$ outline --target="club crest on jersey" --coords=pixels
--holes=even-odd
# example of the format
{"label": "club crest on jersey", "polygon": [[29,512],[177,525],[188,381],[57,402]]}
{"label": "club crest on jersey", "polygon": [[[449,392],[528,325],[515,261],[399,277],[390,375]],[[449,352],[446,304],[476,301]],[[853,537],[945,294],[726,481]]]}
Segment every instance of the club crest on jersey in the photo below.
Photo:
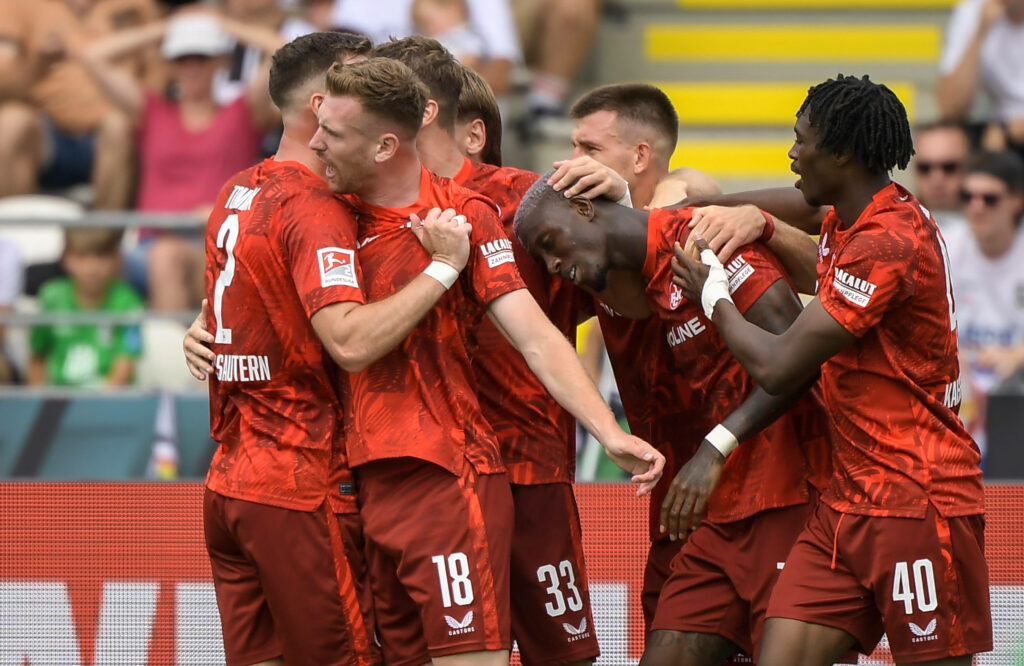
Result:
{"label": "club crest on jersey", "polygon": [[923,629],[913,622],[908,622],[908,627],[914,635],[910,642],[917,643],[938,640],[938,636],[934,634],[937,626],[937,619],[933,618]]}
{"label": "club crest on jersey", "polygon": [[575,626],[569,623],[563,622],[562,626],[564,630],[569,636],[566,642],[575,642],[589,637],[590,633],[588,630],[587,618],[583,618],[578,626]]}
{"label": "club crest on jersey", "polygon": [[321,278],[321,286],[325,288],[333,286],[347,286],[358,288],[358,284],[355,272],[354,259],[354,251],[336,247],[320,248],[317,252]]}
{"label": "club crest on jersey", "polygon": [[445,622],[450,628],[449,635],[452,636],[474,632],[475,628],[471,626],[474,618],[474,614],[472,610],[469,610],[461,621],[457,620],[450,616],[444,615]]}
{"label": "club crest on jersey", "polygon": [[677,309],[682,302],[683,298],[683,293],[680,287],[674,283],[670,283],[669,303],[670,309],[674,310]]}
{"label": "club crest on jersey", "polygon": [[514,263],[515,260],[510,240],[503,238],[482,244],[479,247],[490,268],[506,263]]}
{"label": "club crest on jersey", "polygon": [[839,268],[836,268],[833,279],[833,287],[845,298],[853,304],[862,307],[867,306],[873,294],[877,290],[877,285],[856,277]]}

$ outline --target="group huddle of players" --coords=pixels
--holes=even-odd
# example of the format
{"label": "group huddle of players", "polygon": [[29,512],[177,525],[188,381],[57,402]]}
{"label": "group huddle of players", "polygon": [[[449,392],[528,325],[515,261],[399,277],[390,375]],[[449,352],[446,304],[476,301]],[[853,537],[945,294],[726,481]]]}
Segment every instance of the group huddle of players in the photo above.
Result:
{"label": "group huddle of players", "polygon": [[[831,664],[853,649],[869,653],[885,631],[898,662],[970,663],[970,655],[991,649],[980,455],[958,419],[955,315],[941,239],[928,213],[888,176],[913,153],[904,109],[887,87],[842,75],[813,88],[798,115],[792,158],[798,188],[733,196],[760,206],[692,206],[726,199],[709,176],[690,169],[668,172],[679,124],[668,98],[653,85],[627,84],[597,88],[572,107],[574,154],[543,176],[501,165],[498,108],[485,84],[430,38],[412,37],[376,46],[346,33],[315,33],[286,44],[273,57],[269,90],[285,121],[279,153],[227,182],[207,223],[208,307],[190,330],[184,349],[192,373],[210,380],[211,434],[219,444],[206,481],[204,524],[229,664],[507,664],[514,638],[524,664],[589,664],[599,656],[573,490],[577,419],[652,500],[642,604],[648,631],[643,664],[722,664],[740,650],[762,664]],[[621,431],[571,346],[577,323],[597,315],[632,434]],[[818,295],[803,309],[797,292]]]}

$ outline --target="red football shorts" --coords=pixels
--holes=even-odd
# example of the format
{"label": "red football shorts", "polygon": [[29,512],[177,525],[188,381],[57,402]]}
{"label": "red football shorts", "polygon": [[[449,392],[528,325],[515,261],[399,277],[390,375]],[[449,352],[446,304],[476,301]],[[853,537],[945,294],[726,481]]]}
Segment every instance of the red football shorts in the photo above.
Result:
{"label": "red football shorts", "polygon": [[398,666],[424,664],[434,657],[489,650],[508,650],[511,646],[509,610],[509,567],[513,522],[512,501],[506,474],[478,476],[467,461],[461,478],[434,464],[410,457],[369,462],[355,469],[366,544],[366,555],[379,635],[386,663]]}
{"label": "red football shorts", "polygon": [[667,538],[652,541],[645,567],[641,595],[641,605],[644,618],[645,630],[645,636],[649,634],[651,629],[651,624],[654,619],[660,595],[671,573],[671,564],[685,543],[685,539],[673,541]]}
{"label": "red football shorts", "polygon": [[341,528],[334,514],[327,511],[326,504],[313,512],[298,511],[230,498],[206,489],[204,495],[204,528],[222,626],[227,665],[244,666],[283,655],[288,664],[317,666],[329,664],[356,666],[380,663],[380,655],[372,641],[373,630],[365,623],[369,613],[360,607],[359,577],[349,569]]}
{"label": "red football shorts", "polygon": [[510,577],[511,583],[512,635],[516,640],[523,664],[564,664],[597,658],[599,649],[595,632],[582,545],[580,519],[572,486],[566,482],[536,485],[511,485],[515,514]]}
{"label": "red football shorts", "polygon": [[772,591],[787,556],[813,509],[813,504],[804,504],[766,510],[744,519],[725,523],[703,522],[691,533],[671,565],[671,574],[661,593],[651,630],[667,630],[713,634],[725,637],[756,660],[765,617]]}
{"label": "red football shorts", "polygon": [[993,649],[987,565],[984,556],[984,516],[976,515],[943,519],[931,505],[924,519],[879,517],[840,513],[821,502],[789,555],[771,600],[768,615],[838,628],[854,636],[862,653],[870,653],[885,631],[896,663],[935,660],[987,651]]}

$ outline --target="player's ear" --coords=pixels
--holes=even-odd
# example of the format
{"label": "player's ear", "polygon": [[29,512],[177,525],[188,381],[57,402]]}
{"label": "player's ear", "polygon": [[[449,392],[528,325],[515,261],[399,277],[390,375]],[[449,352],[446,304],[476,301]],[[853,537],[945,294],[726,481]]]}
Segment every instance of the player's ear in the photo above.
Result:
{"label": "player's ear", "polygon": [[594,220],[595,210],[591,200],[581,196],[575,196],[570,199],[569,203],[577,214],[589,222]]}
{"label": "player's ear", "polygon": [[314,92],[311,96],[309,102],[310,107],[314,114],[317,114],[325,98],[324,94],[320,92]]}
{"label": "player's ear", "polygon": [[649,166],[652,155],[652,148],[648,142],[639,142],[634,149],[634,158],[633,169],[635,174],[643,173]]}
{"label": "player's ear", "polygon": [[465,151],[468,156],[479,156],[483,151],[486,145],[486,128],[483,120],[479,118],[475,118],[468,124],[467,129],[466,143],[464,147]]}
{"label": "player's ear", "polygon": [[422,127],[426,127],[427,126],[436,120],[438,113],[438,105],[436,101],[429,98],[425,107],[423,116]]}
{"label": "player's ear", "polygon": [[378,146],[374,156],[375,162],[380,163],[386,162],[389,159],[397,152],[400,144],[398,137],[393,133],[386,133],[380,136]]}

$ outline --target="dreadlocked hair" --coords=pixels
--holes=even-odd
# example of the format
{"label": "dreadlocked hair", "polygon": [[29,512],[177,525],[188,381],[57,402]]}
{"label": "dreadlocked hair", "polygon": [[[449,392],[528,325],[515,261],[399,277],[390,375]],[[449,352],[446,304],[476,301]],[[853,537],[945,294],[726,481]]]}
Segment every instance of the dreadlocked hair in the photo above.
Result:
{"label": "dreadlocked hair", "polygon": [[817,129],[820,138],[818,148],[833,155],[851,154],[873,173],[888,173],[895,167],[905,169],[914,153],[911,132],[905,108],[895,94],[885,85],[872,82],[867,75],[860,78],[839,74],[836,79],[831,79],[810,88],[807,96],[796,115],[809,111],[808,121]]}

